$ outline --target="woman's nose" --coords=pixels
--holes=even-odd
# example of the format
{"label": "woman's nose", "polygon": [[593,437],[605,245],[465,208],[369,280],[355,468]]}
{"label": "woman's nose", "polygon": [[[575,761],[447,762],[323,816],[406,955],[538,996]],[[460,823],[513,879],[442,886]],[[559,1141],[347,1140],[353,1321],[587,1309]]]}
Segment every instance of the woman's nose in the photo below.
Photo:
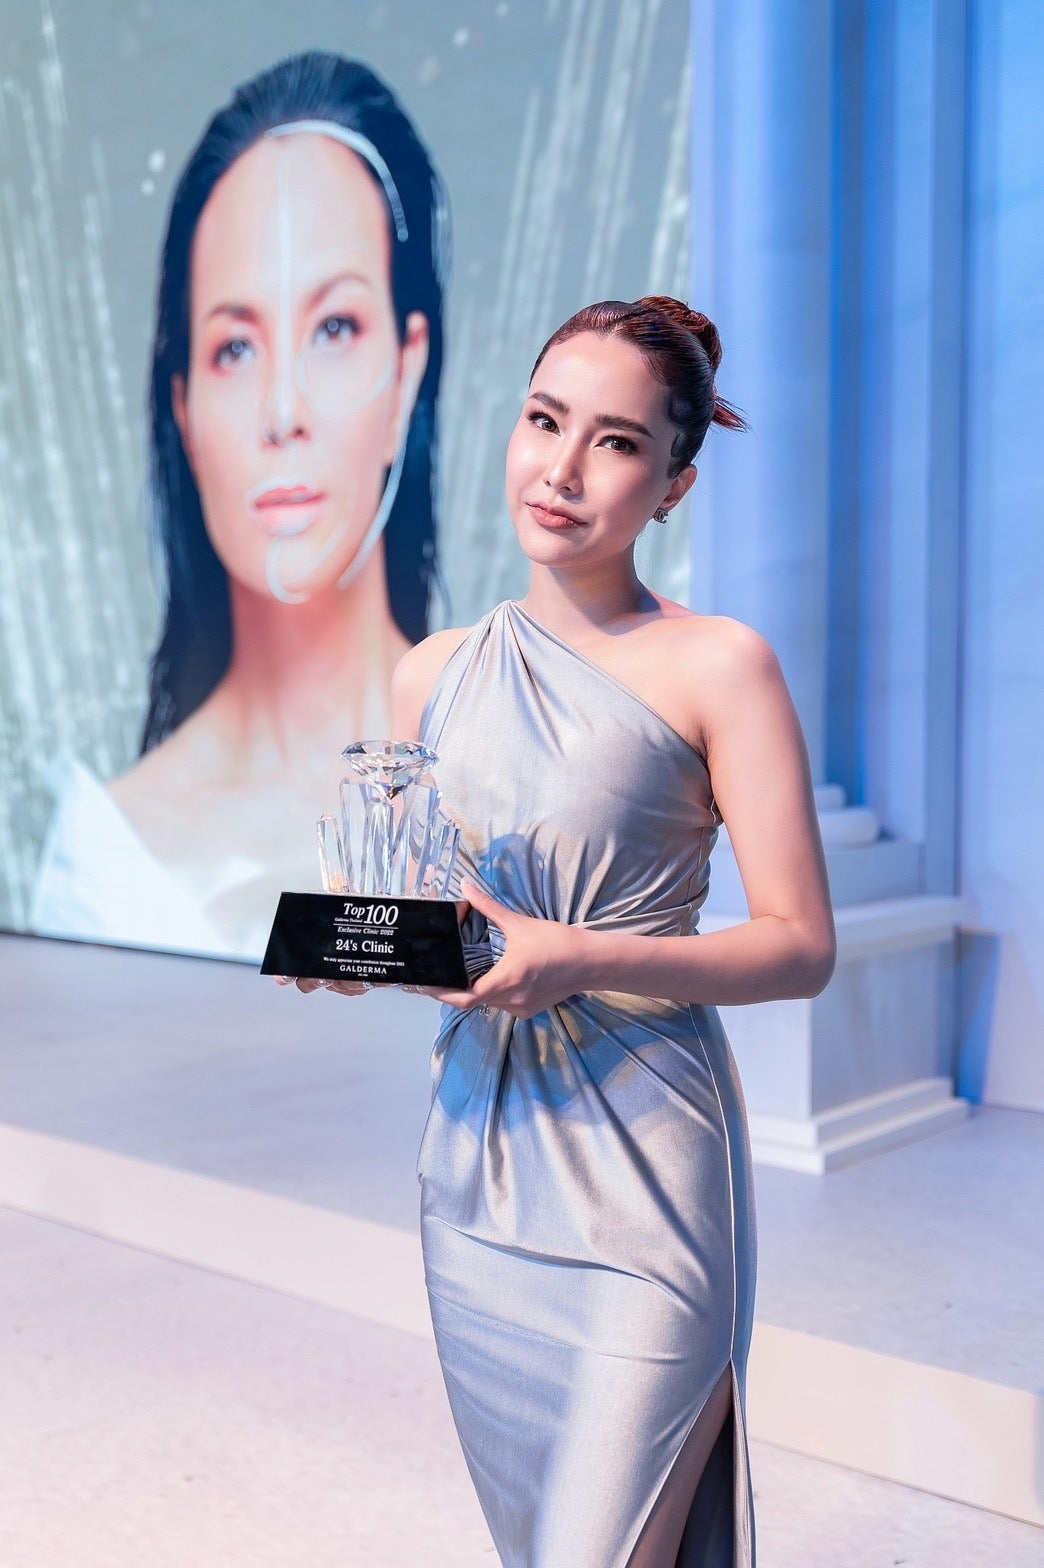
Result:
{"label": "woman's nose", "polygon": [[564,441],[556,449],[545,473],[545,483],[553,490],[573,494],[582,490],[582,472],[578,452],[572,443]]}
{"label": "woman's nose", "polygon": [[289,441],[300,439],[307,435],[309,427],[309,414],[308,403],[298,383],[295,364],[287,357],[276,364],[262,410],[262,437],[267,444],[281,445]]}

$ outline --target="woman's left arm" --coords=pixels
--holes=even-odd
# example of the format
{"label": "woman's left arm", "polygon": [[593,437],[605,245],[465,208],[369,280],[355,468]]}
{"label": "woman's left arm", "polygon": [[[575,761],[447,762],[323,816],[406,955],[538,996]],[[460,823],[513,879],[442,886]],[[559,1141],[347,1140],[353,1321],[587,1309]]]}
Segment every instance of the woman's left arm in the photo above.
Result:
{"label": "woman's left arm", "polygon": [[797,716],[773,652],[759,635],[736,622],[720,621],[711,647],[700,659],[700,730],[716,800],[728,828],[748,901],[751,919],[739,925],[699,936],[649,937],[537,920],[507,910],[479,890],[463,890],[478,910],[505,932],[504,956],[467,992],[440,992],[442,999],[464,1008],[486,1004],[525,1018],[578,991],[614,990],[687,1002],[728,1005],[815,995],[824,988],[835,966],[835,937],[828,885],[805,748]]}

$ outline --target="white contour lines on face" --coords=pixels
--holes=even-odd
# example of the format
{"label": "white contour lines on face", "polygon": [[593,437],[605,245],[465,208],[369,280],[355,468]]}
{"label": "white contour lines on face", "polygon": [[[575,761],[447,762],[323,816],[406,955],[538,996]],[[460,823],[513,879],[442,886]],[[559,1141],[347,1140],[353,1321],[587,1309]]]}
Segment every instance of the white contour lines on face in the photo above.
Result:
{"label": "white contour lines on face", "polygon": [[[294,410],[294,391],[319,414],[315,393],[304,372],[305,346],[293,352],[292,267],[292,233],[287,159],[280,157],[277,193],[278,262],[275,383],[270,406],[270,429],[278,439],[284,439],[291,429]],[[266,583],[273,597],[282,603],[306,603],[311,594],[299,586],[339,548],[350,529],[358,485],[354,474],[340,519],[302,567],[299,563],[291,576],[285,573],[286,546],[308,532],[319,511],[304,511],[300,517],[275,529],[266,526],[254,505],[259,495],[278,487],[294,488],[296,479],[270,479],[250,491],[245,499],[263,529],[273,534],[265,562]],[[405,441],[401,438],[377,511],[347,567],[336,582],[337,589],[344,589],[358,574],[382,533],[396,495],[404,459]],[[394,356],[390,356],[363,395],[350,402],[341,412],[365,408],[390,384],[394,369]],[[307,122],[299,126],[278,128],[272,134],[280,141],[291,132],[329,134],[364,157],[366,151],[335,134],[338,127],[325,127],[319,122]]]}

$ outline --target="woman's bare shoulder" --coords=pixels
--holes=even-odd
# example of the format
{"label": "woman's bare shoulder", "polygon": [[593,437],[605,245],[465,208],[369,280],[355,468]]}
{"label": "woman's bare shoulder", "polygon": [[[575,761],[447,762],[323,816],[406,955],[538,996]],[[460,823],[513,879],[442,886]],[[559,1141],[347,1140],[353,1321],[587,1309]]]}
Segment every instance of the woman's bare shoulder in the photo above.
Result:
{"label": "woman's bare shoulder", "polygon": [[452,655],[471,631],[472,627],[453,627],[435,632],[407,650],[398,663],[393,674],[393,681],[403,681],[412,685],[422,680],[430,674],[432,681],[436,678]]}
{"label": "woman's bare shoulder", "polygon": [[652,628],[656,641],[647,645],[645,656],[647,688],[657,693],[654,703],[705,757],[710,752],[713,736],[729,726],[736,714],[748,710],[759,695],[780,697],[785,690],[776,657],[766,639],[749,626],[730,617],[697,613],[680,606],[664,605],[661,617]]}
{"label": "woman's bare shoulder", "polygon": [[723,669],[739,675],[759,672],[776,663],[775,654],[765,637],[749,625],[733,618],[721,615],[693,615],[692,620],[696,623],[691,632],[694,644],[706,658],[718,661]]}
{"label": "woman's bare shoulder", "polygon": [[698,660],[702,672],[741,681],[762,676],[778,668],[774,652],[764,637],[750,626],[729,616],[698,613],[668,600],[661,600],[657,621],[660,637],[671,644],[671,653],[681,658],[681,666],[674,666],[683,678],[692,673],[692,660]]}
{"label": "woman's bare shoulder", "polygon": [[396,733],[406,737],[416,735],[424,708],[439,676],[454,653],[471,631],[471,627],[445,628],[432,634],[408,650],[399,661],[392,675],[391,700]]}

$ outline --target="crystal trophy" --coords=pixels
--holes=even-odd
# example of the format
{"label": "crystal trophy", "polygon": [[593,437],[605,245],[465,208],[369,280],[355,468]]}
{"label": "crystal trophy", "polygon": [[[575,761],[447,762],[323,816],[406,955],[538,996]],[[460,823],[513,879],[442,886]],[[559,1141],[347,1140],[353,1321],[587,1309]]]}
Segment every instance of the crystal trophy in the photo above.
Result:
{"label": "crystal trophy", "polygon": [[431,769],[437,761],[436,753],[414,741],[355,742],[342,751],[350,772],[340,782],[338,813],[323,813],[316,826],[323,893],[282,893],[260,972],[313,978],[463,988],[468,985],[456,907],[450,895],[460,832],[445,813]]}

